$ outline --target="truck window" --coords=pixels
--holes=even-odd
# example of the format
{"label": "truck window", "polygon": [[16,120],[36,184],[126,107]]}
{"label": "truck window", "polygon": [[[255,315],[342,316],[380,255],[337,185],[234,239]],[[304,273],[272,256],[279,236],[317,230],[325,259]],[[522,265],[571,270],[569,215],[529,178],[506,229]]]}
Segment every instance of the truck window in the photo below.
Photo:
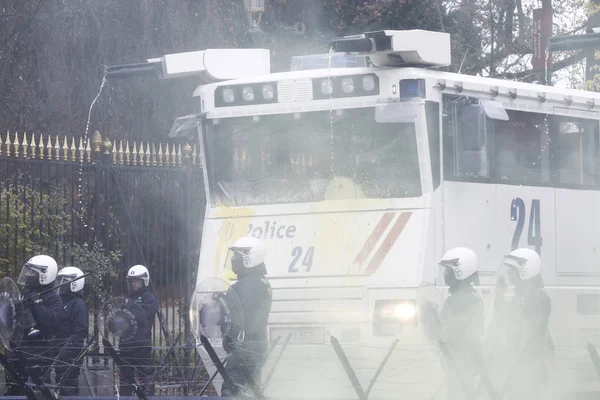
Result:
{"label": "truck window", "polygon": [[484,110],[477,99],[461,96],[444,95],[443,103],[444,155],[446,176],[451,179],[456,178],[463,180],[479,180],[489,178],[489,158],[488,127]]}
{"label": "truck window", "polygon": [[495,121],[495,166],[498,183],[535,184],[548,182],[549,174],[544,174],[543,170],[548,168],[548,164],[543,162],[543,145],[546,145],[545,133],[547,129],[546,116],[543,114],[531,113],[509,110],[509,121]]}
{"label": "truck window", "polygon": [[598,149],[598,122],[590,120],[576,118],[555,116],[551,125],[551,134],[554,140],[553,152],[552,177],[559,186],[569,186],[594,187],[596,183],[596,169]]}
{"label": "truck window", "polygon": [[427,130],[431,163],[432,177],[433,189],[436,189],[440,184],[440,177],[441,173],[440,168],[440,143],[439,120],[439,104],[432,102],[426,102],[426,110]]}
{"label": "truck window", "polygon": [[313,202],[334,199],[379,198],[396,198],[417,197],[421,195],[420,175],[414,123],[376,123],[374,108],[363,108],[331,113],[327,111],[312,112],[294,115],[288,114],[261,116],[257,118],[227,118],[206,123],[207,168],[211,201],[212,205],[247,205]]}

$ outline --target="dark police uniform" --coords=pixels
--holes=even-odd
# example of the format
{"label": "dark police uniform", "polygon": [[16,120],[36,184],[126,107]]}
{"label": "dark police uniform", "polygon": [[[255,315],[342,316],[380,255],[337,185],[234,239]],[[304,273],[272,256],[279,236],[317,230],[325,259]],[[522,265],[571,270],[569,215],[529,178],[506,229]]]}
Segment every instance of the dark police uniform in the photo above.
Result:
{"label": "dark police uniform", "polygon": [[[26,306],[30,309],[37,328],[41,333],[34,338],[30,337],[24,331],[21,343],[18,345],[16,350],[21,352],[26,360],[25,366],[21,363],[15,351],[8,351],[7,356],[9,362],[20,377],[25,381],[30,377],[36,377],[41,379],[51,365],[55,355],[50,341],[53,337],[58,316],[61,310],[62,302],[59,296],[55,291],[51,291],[39,296],[39,292],[48,288],[44,287],[40,287],[35,289],[26,289],[23,293],[23,298],[26,299]],[[5,371],[6,388],[5,395],[24,395],[22,388],[17,385],[9,374]]]}
{"label": "dark police uniform", "polygon": [[450,289],[450,294],[441,311],[441,319],[443,332],[442,339],[446,344],[451,354],[454,365],[449,365],[448,360],[444,360],[448,376],[447,385],[448,399],[466,399],[464,384],[468,385],[471,390],[475,390],[476,379],[479,375],[475,356],[481,360],[482,355],[481,340],[484,330],[483,304],[481,299],[474,288],[469,283],[461,283]]}
{"label": "dark police uniform", "polygon": [[506,398],[517,399],[541,398],[541,385],[547,382],[547,372],[545,362],[547,351],[552,348],[551,338],[549,332],[549,322],[551,311],[551,302],[542,285],[538,283],[537,287],[529,287],[524,290],[517,290],[517,294],[507,301],[497,300],[495,305],[496,321],[494,328],[501,330],[509,347],[507,351],[500,355],[503,360],[509,375],[505,377],[507,387]]}
{"label": "dark police uniform", "polygon": [[134,394],[133,387],[128,383],[134,379],[136,371],[147,396],[154,396],[154,384],[152,380],[154,372],[154,362],[152,352],[152,332],[158,307],[158,303],[156,297],[146,288],[143,289],[130,295],[129,298],[139,305],[141,312],[132,309],[138,325],[138,329],[135,336],[121,343],[121,357],[126,365],[122,366],[120,370],[121,376],[120,395],[127,396],[131,396]]}
{"label": "dark police uniform", "polygon": [[57,358],[54,364],[54,368],[56,376],[56,383],[60,383],[59,392],[61,396],[74,396],[78,395],[78,379],[82,360],[76,361],[84,346],[84,342],[88,334],[89,324],[89,318],[88,309],[86,304],[79,294],[68,291],[60,295],[63,305],[61,312],[59,314],[55,332],[55,350],[57,353]]}
{"label": "dark police uniform", "polygon": [[[242,338],[238,338],[236,334],[224,338],[224,348],[228,354],[227,362],[225,367],[233,382],[238,385],[246,386],[248,382],[245,376],[251,376],[256,384],[260,384],[261,370],[268,350],[267,331],[267,325],[272,303],[272,296],[271,287],[266,277],[266,267],[262,264],[238,274],[238,279],[229,290],[234,292],[239,297],[244,317],[244,332]],[[233,390],[223,385],[222,396],[229,396],[233,395]]]}

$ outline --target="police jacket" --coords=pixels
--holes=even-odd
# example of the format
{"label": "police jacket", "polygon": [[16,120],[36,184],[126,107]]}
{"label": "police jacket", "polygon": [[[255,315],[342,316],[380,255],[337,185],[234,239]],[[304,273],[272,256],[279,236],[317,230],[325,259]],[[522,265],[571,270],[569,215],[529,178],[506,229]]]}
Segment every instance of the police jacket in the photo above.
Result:
{"label": "police jacket", "polygon": [[[32,314],[36,324],[36,328],[40,330],[42,340],[48,340],[53,337],[55,330],[57,319],[62,307],[62,302],[59,295],[54,291],[50,291],[41,295],[42,301],[30,305]],[[27,289],[24,293],[25,298],[33,290]],[[37,291],[47,290],[45,288],[38,288]]]}
{"label": "police jacket", "polygon": [[507,337],[510,343],[514,346],[515,350],[522,353],[522,358],[525,362],[529,358],[532,362],[544,356],[545,351],[551,340],[549,336],[549,322],[551,311],[551,302],[549,297],[542,288],[538,288],[518,293],[504,305],[504,318]]}
{"label": "police jacket", "polygon": [[480,351],[481,341],[484,331],[483,302],[473,287],[469,284],[461,284],[455,288],[451,289],[451,293],[444,305],[441,312],[442,330],[442,339],[447,343],[451,350],[460,351],[471,351],[475,350]]}
{"label": "police jacket", "polygon": [[[532,384],[538,384],[547,380],[547,372],[545,362],[546,351],[552,352],[554,347],[549,330],[549,322],[551,310],[551,302],[544,290],[540,275],[515,287],[516,294],[506,301],[503,295],[497,297],[495,301],[494,318],[490,327],[489,332],[494,340],[491,344],[494,360],[491,365],[505,365],[515,371],[513,375]],[[497,346],[500,351],[495,350]]]}
{"label": "police jacket", "polygon": [[262,264],[249,270],[244,271],[238,275],[238,280],[232,285],[230,290],[233,290],[238,296],[240,301],[244,319],[244,341],[267,341],[267,325],[272,303],[272,293],[270,284],[266,278],[266,267]]}
{"label": "police jacket", "polygon": [[69,292],[60,295],[62,302],[62,308],[59,314],[55,330],[55,340],[63,345],[66,340],[75,345],[82,345],[88,334],[89,324],[89,318],[88,309],[86,303],[78,294]]}
{"label": "police jacket", "polygon": [[158,302],[154,294],[145,288],[140,291],[133,293],[129,297],[129,299],[134,301],[139,307],[132,307],[131,311],[134,315],[137,321],[138,327],[137,331],[134,337],[130,340],[131,344],[150,346],[152,342],[151,337],[157,311],[158,311]]}

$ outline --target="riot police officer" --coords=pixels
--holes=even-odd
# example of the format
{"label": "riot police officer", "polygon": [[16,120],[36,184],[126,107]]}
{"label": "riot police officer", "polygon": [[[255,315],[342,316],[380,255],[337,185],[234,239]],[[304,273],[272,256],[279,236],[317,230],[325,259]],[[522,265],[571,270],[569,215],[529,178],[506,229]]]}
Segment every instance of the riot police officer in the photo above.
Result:
{"label": "riot police officer", "polygon": [[481,357],[481,344],[484,328],[483,303],[473,286],[479,284],[478,267],[478,261],[475,253],[468,248],[460,247],[452,249],[445,253],[439,264],[444,268],[444,279],[449,288],[450,295],[445,302],[441,312],[442,341],[448,346],[451,359],[445,359],[444,363],[447,371],[447,399],[454,400],[469,398],[468,392],[475,393],[476,387],[476,379],[478,375],[477,361],[476,357]]}
{"label": "riot police officer", "polygon": [[541,274],[541,259],[535,251],[525,248],[518,248],[505,257],[504,263],[507,268],[508,280],[514,285],[515,295],[507,301],[504,297],[506,283],[501,279],[497,288],[495,303],[495,319],[494,330],[501,330],[510,348],[501,355],[506,358],[505,363],[507,371],[505,388],[506,398],[517,399],[526,399],[541,398],[541,386],[547,381],[545,359],[547,350],[552,347],[549,331],[549,321],[551,310],[551,302],[549,296],[545,293],[543,280]]}
{"label": "riot police officer", "polygon": [[78,396],[78,379],[80,371],[81,361],[77,359],[84,346],[84,342],[88,334],[89,323],[88,308],[82,296],[86,278],[75,279],[83,276],[83,272],[77,267],[67,267],[60,270],[58,274],[58,285],[64,284],[58,290],[63,306],[57,321],[54,340],[57,357],[54,363],[55,378],[61,396]]}
{"label": "riot police officer", "polygon": [[121,383],[120,394],[126,396],[133,396],[133,387],[129,384],[134,378],[136,373],[147,396],[154,396],[154,385],[152,381],[154,368],[154,362],[152,352],[152,332],[158,307],[158,303],[156,297],[149,289],[150,278],[148,269],[142,265],[134,265],[128,271],[126,278],[129,299],[140,306],[131,309],[137,321],[137,332],[133,337],[125,340],[121,343],[121,357],[126,365],[121,367]]}
{"label": "riot police officer", "polygon": [[[23,286],[22,295],[22,301],[18,308],[19,318],[19,323],[24,329],[22,338],[15,351],[9,351],[7,355],[8,361],[19,376],[25,381],[30,377],[35,380],[42,378],[52,362],[54,356],[50,340],[53,336],[57,317],[60,312],[62,303],[60,297],[52,290],[46,291],[53,287],[57,276],[57,263],[52,257],[45,255],[37,255],[28,260],[23,266],[16,284]],[[23,395],[23,389],[17,385],[9,374],[5,371],[6,387],[5,395]],[[26,360],[24,364],[20,362],[17,351],[24,355]]]}
{"label": "riot police officer", "polygon": [[[232,272],[237,275],[237,280],[229,290],[235,292],[240,301],[244,319],[244,330],[242,334],[225,336],[223,342],[224,348],[228,354],[227,362],[225,367],[233,383],[239,387],[248,387],[249,383],[247,377],[252,377],[256,384],[260,383],[262,368],[268,348],[267,337],[267,324],[272,302],[272,296],[271,287],[266,277],[267,271],[264,263],[266,251],[260,240],[250,235],[237,240],[229,250],[233,253],[231,259]],[[231,397],[234,393],[234,389],[223,384],[222,396]]]}

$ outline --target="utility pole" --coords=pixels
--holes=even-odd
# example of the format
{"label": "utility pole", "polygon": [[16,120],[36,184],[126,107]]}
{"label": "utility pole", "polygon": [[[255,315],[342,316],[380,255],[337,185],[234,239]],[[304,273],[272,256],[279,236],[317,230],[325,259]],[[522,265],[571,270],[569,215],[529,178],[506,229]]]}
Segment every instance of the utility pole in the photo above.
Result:
{"label": "utility pole", "polygon": [[552,35],[552,16],[553,12],[552,7],[551,0],[542,0],[542,7],[533,10],[533,28],[532,32],[533,38],[533,48],[532,65],[534,70],[543,71],[540,75],[542,84],[551,84],[552,62],[552,57],[548,47],[548,42]]}

